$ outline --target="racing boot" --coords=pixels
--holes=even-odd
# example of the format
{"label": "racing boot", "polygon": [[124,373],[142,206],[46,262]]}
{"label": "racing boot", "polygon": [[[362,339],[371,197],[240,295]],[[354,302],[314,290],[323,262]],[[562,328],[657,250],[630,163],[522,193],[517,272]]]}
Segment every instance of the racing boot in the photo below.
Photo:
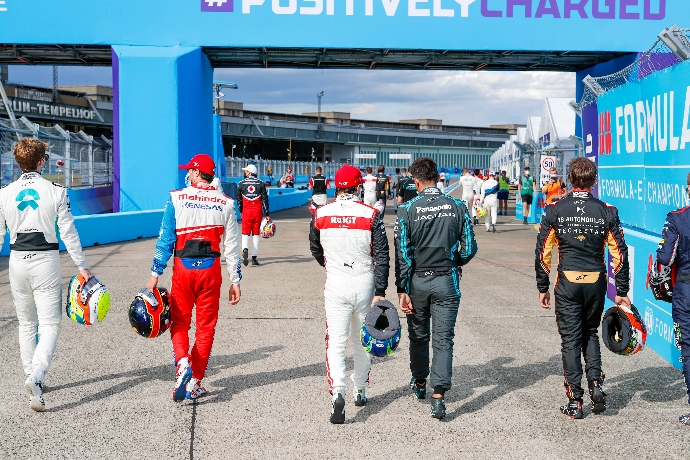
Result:
{"label": "racing boot", "polygon": [[365,406],[368,401],[364,388],[360,389],[355,388],[354,391],[353,395],[354,401],[355,406],[360,407]]}
{"label": "racing boot", "polygon": [[606,402],[605,400],[606,394],[603,390],[602,386],[603,380],[593,380],[588,382],[589,386],[589,392],[591,400],[591,409],[594,414],[599,414],[603,413],[606,409]]}
{"label": "racing boot", "polygon": [[345,420],[345,401],[342,390],[334,390],[333,394],[332,403],[331,413],[329,421],[333,424],[343,424]]}
{"label": "racing boot", "polygon": [[43,396],[43,388],[44,384],[43,379],[34,372],[29,376],[25,382],[25,388],[30,397],[30,408],[37,412],[43,412],[45,409],[45,402]]}
{"label": "racing boot", "polygon": [[420,400],[422,399],[426,399],[426,380],[418,382],[413,377],[410,382],[410,388],[414,391],[414,395],[416,399]]}
{"label": "racing boot", "polygon": [[186,388],[192,377],[192,370],[191,366],[189,366],[187,358],[183,358],[177,367],[176,378],[176,384],[173,391],[172,397],[174,402],[179,402],[183,401],[186,397],[187,392]]}
{"label": "racing boot", "polygon": [[431,417],[441,420],[441,419],[445,418],[446,412],[445,401],[444,397],[438,398],[433,397],[431,401],[431,411],[430,413]]}
{"label": "racing boot", "polygon": [[252,256],[252,260],[251,262],[253,266],[257,266],[261,265],[258,260],[257,257],[258,256]]}
{"label": "racing boot", "polygon": [[248,248],[244,248],[243,251],[243,265],[246,266],[248,265]]}
{"label": "racing boot", "polygon": [[564,405],[560,407],[560,411],[564,414],[574,419],[583,419],[583,410],[582,412],[583,403],[581,399],[570,399],[568,404]]}
{"label": "racing boot", "polygon": [[204,396],[207,394],[207,390],[202,386],[201,381],[196,379],[192,378],[186,386],[186,399],[193,400]]}

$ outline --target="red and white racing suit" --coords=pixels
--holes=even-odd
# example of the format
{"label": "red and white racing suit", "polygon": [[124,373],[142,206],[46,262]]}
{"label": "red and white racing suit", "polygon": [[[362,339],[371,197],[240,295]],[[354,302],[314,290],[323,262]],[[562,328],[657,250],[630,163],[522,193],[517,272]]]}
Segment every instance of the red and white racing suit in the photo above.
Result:
{"label": "red and white racing suit", "polygon": [[238,208],[242,216],[242,249],[248,248],[249,244],[249,236],[253,235],[253,241],[252,256],[258,256],[259,236],[261,231],[260,226],[263,216],[269,217],[269,205],[267,191],[265,184],[255,176],[252,175],[244,179],[239,183],[236,196]]}
{"label": "red and white racing suit", "polygon": [[[175,363],[186,357],[190,361],[194,378],[201,380],[205,373],[213,343],[218,315],[222,280],[220,258],[222,241],[231,284],[239,284],[241,279],[239,238],[234,201],[209,184],[198,182],[184,189],[172,191],[165,208],[160,233],[154,254],[152,272],[155,277],[162,274],[170,257],[174,255],[171,295],[171,334]],[[190,328],[192,310],[196,304],[196,325],[195,342],[190,356],[188,332]]]}
{"label": "red and white racing suit", "polygon": [[352,336],[353,344],[354,372],[352,379],[356,390],[368,386],[371,357],[360,344],[360,328],[370,307],[374,295],[384,296],[388,284],[389,262],[389,247],[382,218],[378,211],[359,202],[355,196],[346,194],[337,196],[335,201],[316,209],[310,228],[310,249],[316,260],[326,268],[325,299],[326,329],[326,360],[329,391],[346,388],[346,371],[345,354],[348,338]]}

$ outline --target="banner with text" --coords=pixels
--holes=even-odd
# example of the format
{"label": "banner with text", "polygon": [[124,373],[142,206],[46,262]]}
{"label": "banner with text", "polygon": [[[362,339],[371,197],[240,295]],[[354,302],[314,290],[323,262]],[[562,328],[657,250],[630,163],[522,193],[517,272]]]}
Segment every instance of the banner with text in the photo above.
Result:
{"label": "banner with text", "polygon": [[690,169],[690,62],[686,61],[664,71],[658,72],[638,83],[625,85],[603,95],[597,100],[598,114],[598,128],[599,198],[618,207],[622,223],[660,234],[667,213],[690,204],[686,187],[686,179]]}

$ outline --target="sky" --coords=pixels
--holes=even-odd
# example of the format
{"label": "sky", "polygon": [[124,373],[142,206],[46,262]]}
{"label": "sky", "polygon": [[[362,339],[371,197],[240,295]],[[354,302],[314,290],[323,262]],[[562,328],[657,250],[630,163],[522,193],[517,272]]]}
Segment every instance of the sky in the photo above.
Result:
{"label": "sky", "polygon": [[[445,125],[486,126],[493,124],[525,124],[528,116],[541,116],[545,97],[575,97],[575,74],[547,72],[486,72],[399,70],[309,70],[287,69],[216,69],[214,79],[237,82],[239,90],[223,89],[226,100],[243,102],[246,109],[251,110],[290,113],[317,112],[317,93],[323,89],[322,112],[334,111],[349,112],[352,118],[390,121],[424,118],[442,119]],[[101,84],[112,85],[112,69],[103,67],[59,67],[59,85]],[[9,66],[9,81],[30,85],[47,86],[52,85],[52,66]]]}

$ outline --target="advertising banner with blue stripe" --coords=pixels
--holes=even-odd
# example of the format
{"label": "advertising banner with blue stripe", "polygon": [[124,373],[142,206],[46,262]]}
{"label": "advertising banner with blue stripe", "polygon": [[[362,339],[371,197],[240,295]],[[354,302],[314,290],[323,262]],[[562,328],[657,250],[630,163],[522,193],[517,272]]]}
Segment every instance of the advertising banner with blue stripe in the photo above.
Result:
{"label": "advertising banner with blue stripe", "polygon": [[629,296],[640,313],[648,330],[646,345],[651,348],[663,358],[676,367],[682,370],[682,364],[680,360],[680,352],[677,347],[674,332],[674,324],[671,314],[671,304],[655,299],[649,287],[647,279],[648,268],[654,261],[656,257],[656,251],[659,239],[656,235],[650,235],[645,232],[625,228],[625,239],[629,248],[630,264],[631,288]]}
{"label": "advertising banner with blue stripe", "polygon": [[[656,258],[656,252],[666,216],[670,212],[689,205],[687,179],[690,168],[690,61],[685,61],[675,66],[656,73],[638,82],[626,84],[599,97],[596,104],[598,115],[595,123],[589,116],[582,133],[590,133],[596,127],[596,148],[599,167],[599,197],[618,208],[629,250],[631,271],[631,289],[629,296],[642,315],[648,330],[647,345],[676,367],[681,368],[680,353],[676,345],[670,304],[654,298],[649,288],[647,275]],[[616,293],[609,289],[609,299]]]}
{"label": "advertising banner with blue stripe", "polygon": [[627,84],[602,95],[597,102],[599,117],[598,133],[600,149],[598,158],[600,171],[599,198],[618,207],[622,223],[660,235],[667,212],[689,205],[686,180],[690,167],[690,62],[686,62],[657,73],[636,84]]}
{"label": "advertising banner with blue stripe", "polygon": [[600,51],[640,52],[649,48],[649,39],[671,24],[690,24],[690,11],[685,0],[144,0],[99,1],[95,0],[0,0],[0,27],[3,43],[24,44],[80,44],[180,46],[295,47],[481,50]]}

